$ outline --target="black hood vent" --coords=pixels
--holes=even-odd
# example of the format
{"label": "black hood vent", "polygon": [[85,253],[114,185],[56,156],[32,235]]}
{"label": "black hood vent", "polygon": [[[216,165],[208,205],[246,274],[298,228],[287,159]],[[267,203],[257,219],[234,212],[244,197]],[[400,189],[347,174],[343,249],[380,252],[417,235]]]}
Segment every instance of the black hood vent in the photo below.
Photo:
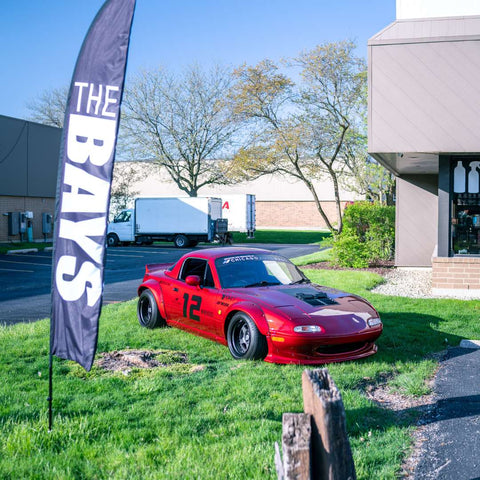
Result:
{"label": "black hood vent", "polygon": [[305,292],[300,292],[295,294],[295,297],[307,303],[312,306],[320,306],[333,305],[338,303],[328,297],[328,295],[322,292],[309,293]]}
{"label": "black hood vent", "polygon": [[312,306],[321,306],[334,305],[338,303],[331,298],[324,292],[312,287],[305,286],[305,287],[294,288],[290,287],[290,288],[281,289],[282,292],[298,299]]}

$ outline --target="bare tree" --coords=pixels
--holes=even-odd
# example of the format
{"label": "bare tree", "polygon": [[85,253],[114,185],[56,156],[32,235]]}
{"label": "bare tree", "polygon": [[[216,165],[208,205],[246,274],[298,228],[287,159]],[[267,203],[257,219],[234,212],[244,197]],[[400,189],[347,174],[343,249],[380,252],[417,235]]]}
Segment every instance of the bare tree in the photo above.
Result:
{"label": "bare tree", "polygon": [[134,189],[135,184],[146,178],[153,173],[152,165],[148,162],[133,162],[115,161],[114,166],[111,191],[110,208],[110,214],[114,216],[124,209],[131,207],[135,197],[140,193]]}
{"label": "bare tree", "polygon": [[30,120],[47,125],[56,127],[63,128],[65,114],[68,95],[68,87],[62,87],[49,90],[43,92],[38,99],[33,100],[27,104],[27,107],[31,113]]}
{"label": "bare tree", "polygon": [[130,147],[132,157],[153,159],[168,172],[172,180],[179,188],[190,196],[197,196],[198,192],[203,186],[215,184],[227,184],[232,181],[226,174],[227,164],[224,160],[229,156],[239,124],[233,120],[228,100],[228,93],[232,80],[232,75],[228,70],[217,67],[207,73],[197,66],[192,66],[179,75],[174,75],[164,70],[147,71],[137,76],[128,89],[125,96],[122,122],[124,137]]}
{"label": "bare tree", "polygon": [[[133,190],[133,185],[147,176],[152,170],[150,166],[143,164],[134,165],[133,163],[129,162],[116,161],[114,165],[111,194],[110,212],[114,215],[123,209],[128,207],[135,197],[139,192]],[[47,125],[62,128],[65,114],[69,88],[63,87],[43,92],[39,98],[29,103],[26,107],[32,112],[31,120]]]}

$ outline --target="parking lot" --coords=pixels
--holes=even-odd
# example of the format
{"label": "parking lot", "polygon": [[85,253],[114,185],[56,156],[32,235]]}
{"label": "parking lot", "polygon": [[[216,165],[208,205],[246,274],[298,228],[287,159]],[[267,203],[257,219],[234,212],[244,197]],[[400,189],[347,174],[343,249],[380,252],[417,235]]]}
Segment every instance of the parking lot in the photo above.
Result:
{"label": "parking lot", "polygon": [[[0,324],[11,324],[21,322],[29,322],[45,318],[50,316],[51,269],[52,252],[39,252],[37,253],[16,253],[8,255],[0,255]],[[172,246],[163,245],[144,247],[124,247],[108,248],[105,272],[105,285],[103,299],[104,304],[128,300],[136,297],[136,290],[143,276],[146,264],[153,263],[167,263],[174,262],[190,249],[178,249]],[[265,248],[276,251],[289,258],[311,253],[318,250],[318,245],[249,245],[250,247]],[[208,248],[200,245],[199,249]]]}

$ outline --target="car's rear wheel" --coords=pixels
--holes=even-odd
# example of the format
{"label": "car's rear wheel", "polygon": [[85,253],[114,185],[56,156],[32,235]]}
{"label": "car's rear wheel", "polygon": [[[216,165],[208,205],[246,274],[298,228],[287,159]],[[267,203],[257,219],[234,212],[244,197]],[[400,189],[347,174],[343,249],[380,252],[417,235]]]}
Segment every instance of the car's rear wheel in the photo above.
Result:
{"label": "car's rear wheel", "polygon": [[254,321],[246,314],[239,312],[234,315],[229,324],[227,331],[227,338],[228,346],[232,356],[237,359],[242,359],[255,360],[265,358],[268,349],[266,339],[259,331]]}
{"label": "car's rear wheel", "polygon": [[185,248],[189,246],[190,242],[187,236],[182,234],[178,234],[180,235],[176,235],[174,239],[174,243],[175,247],[180,248]]}
{"label": "car's rear wheel", "polygon": [[140,325],[146,328],[152,329],[158,327],[165,326],[166,324],[165,319],[161,315],[158,308],[155,298],[153,294],[150,290],[146,289],[140,295],[137,306],[137,315]]}

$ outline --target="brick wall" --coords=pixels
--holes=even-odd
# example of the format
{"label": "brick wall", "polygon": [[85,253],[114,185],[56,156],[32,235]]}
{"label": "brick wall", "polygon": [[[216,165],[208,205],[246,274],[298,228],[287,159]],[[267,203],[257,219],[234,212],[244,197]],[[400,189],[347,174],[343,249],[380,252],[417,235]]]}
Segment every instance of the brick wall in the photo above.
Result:
{"label": "brick wall", "polygon": [[456,293],[460,293],[467,296],[476,296],[480,295],[480,257],[434,257],[432,260],[432,290],[434,294],[442,294],[452,290]]}
{"label": "brick wall", "polygon": [[[256,200],[256,225],[257,229],[267,228],[318,229],[326,229],[326,224],[317,209],[314,201],[260,201]],[[321,202],[321,203],[330,221],[336,224],[336,209],[334,201]]]}
{"label": "brick wall", "polygon": [[42,231],[42,213],[54,214],[55,206],[55,198],[26,197],[0,196],[0,242],[6,242],[14,240],[20,240],[20,236],[10,237],[8,235],[8,218],[2,214],[12,212],[19,212],[32,211],[34,215],[33,222],[33,238],[36,240],[43,240],[44,238]]}

